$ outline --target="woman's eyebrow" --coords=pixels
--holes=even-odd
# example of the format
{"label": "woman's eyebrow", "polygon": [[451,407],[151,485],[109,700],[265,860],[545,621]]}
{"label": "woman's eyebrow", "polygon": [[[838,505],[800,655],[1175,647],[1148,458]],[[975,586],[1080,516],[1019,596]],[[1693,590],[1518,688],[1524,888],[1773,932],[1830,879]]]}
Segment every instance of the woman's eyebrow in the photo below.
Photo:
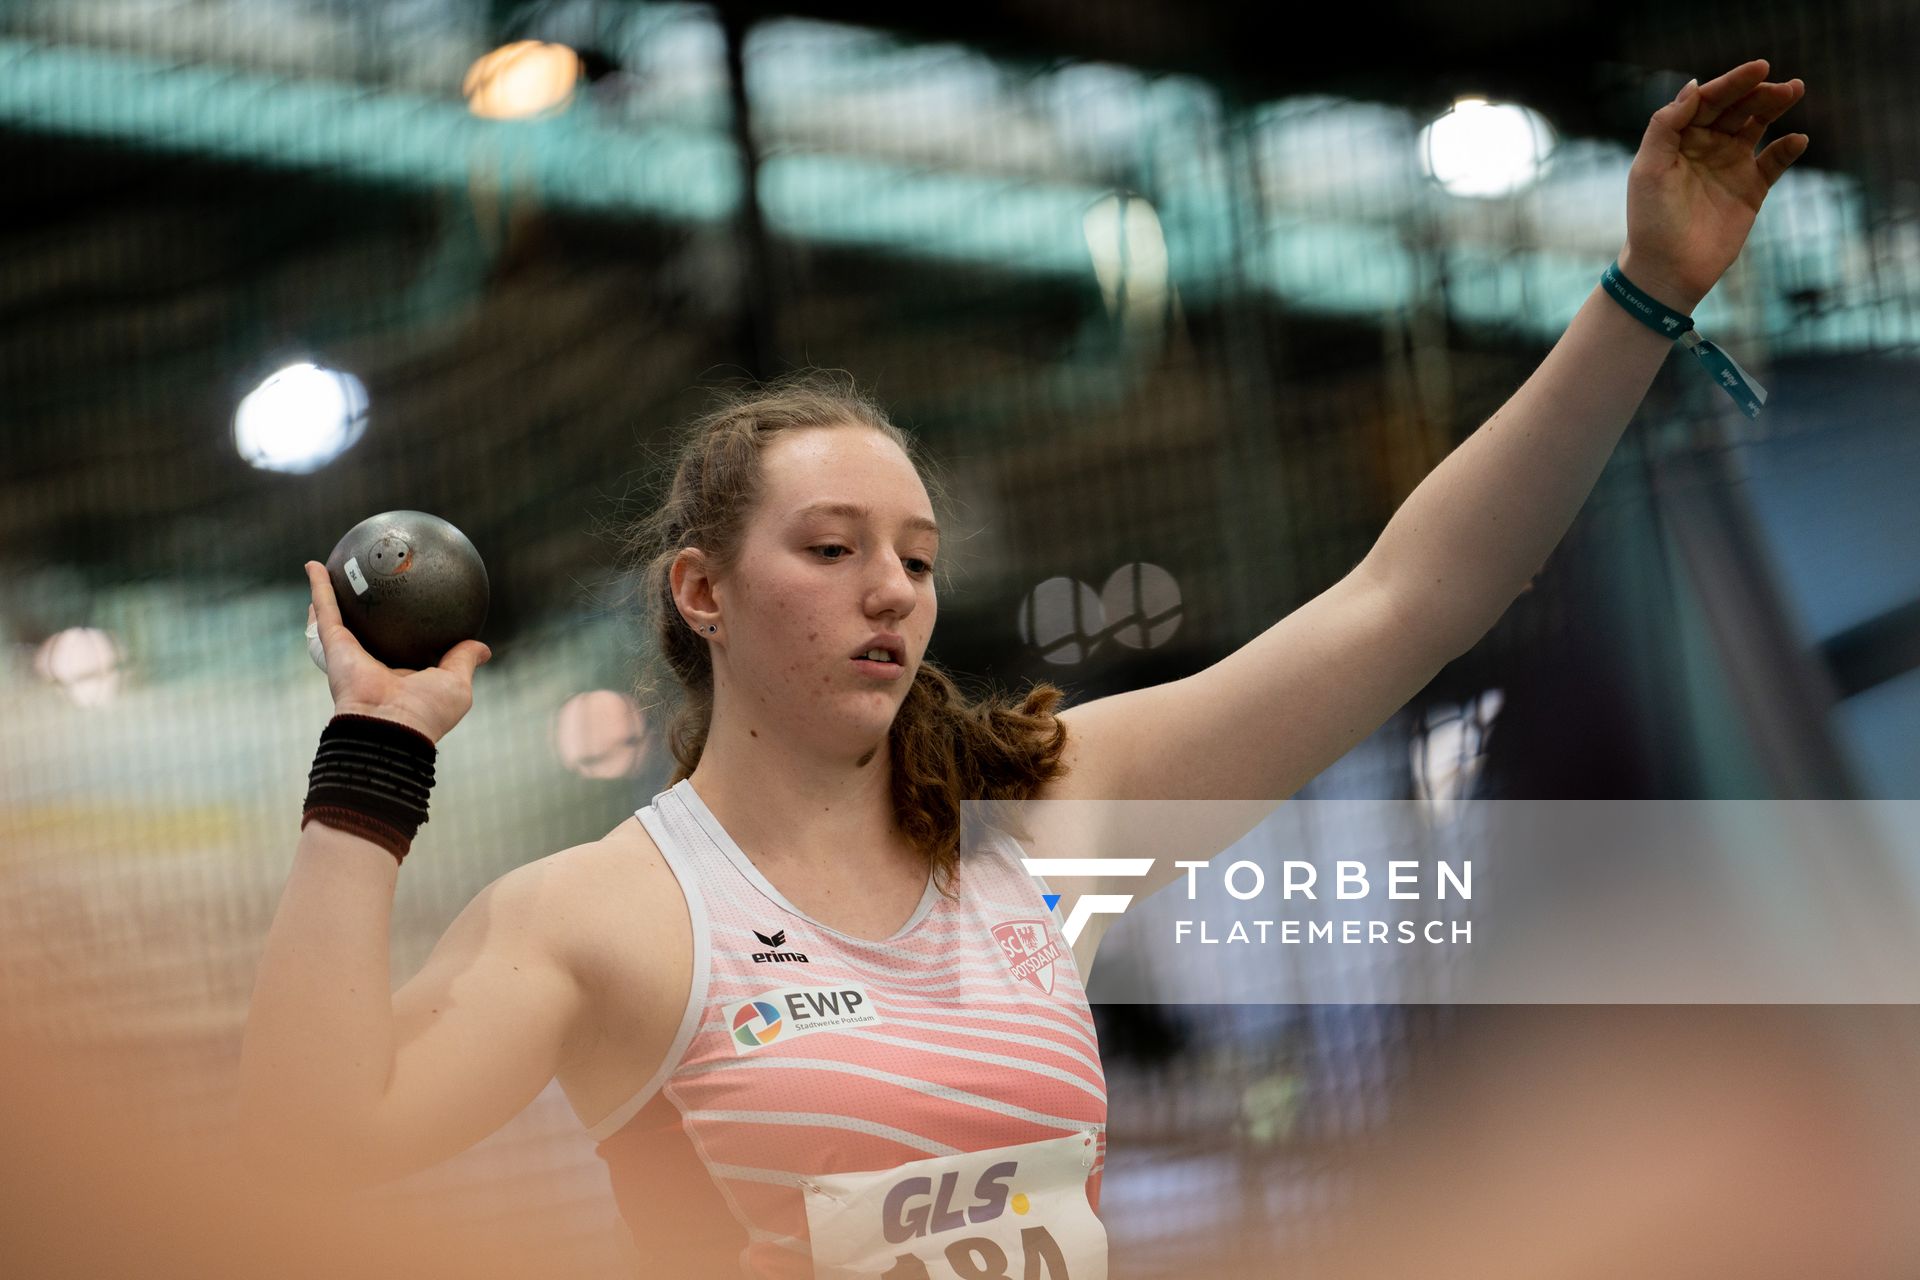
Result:
{"label": "woman's eyebrow", "polygon": [[[794,519],[798,520],[817,515],[835,515],[864,520],[872,515],[871,510],[861,505],[844,502],[821,501],[810,504],[794,512]],[[937,523],[925,516],[907,516],[902,523],[909,529],[925,531],[938,536],[939,530]]]}

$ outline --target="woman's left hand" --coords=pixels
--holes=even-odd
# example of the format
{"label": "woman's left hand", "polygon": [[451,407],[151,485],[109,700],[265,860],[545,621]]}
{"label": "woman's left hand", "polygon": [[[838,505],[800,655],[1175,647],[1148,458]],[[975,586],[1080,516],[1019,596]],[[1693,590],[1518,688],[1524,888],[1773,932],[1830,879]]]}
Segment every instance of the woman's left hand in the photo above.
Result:
{"label": "woman's left hand", "polygon": [[1778,138],[1756,155],[1754,151],[1767,127],[1803,97],[1804,83],[1797,78],[1783,83],[1765,81],[1769,65],[1763,58],[1742,65],[1703,85],[1690,87],[1652,116],[1629,174],[1627,245],[1620,258],[1620,272],[1654,297],[1679,311],[1690,312],[1734,262],[1771,187],[1808,146],[1808,135],[1796,133]]}

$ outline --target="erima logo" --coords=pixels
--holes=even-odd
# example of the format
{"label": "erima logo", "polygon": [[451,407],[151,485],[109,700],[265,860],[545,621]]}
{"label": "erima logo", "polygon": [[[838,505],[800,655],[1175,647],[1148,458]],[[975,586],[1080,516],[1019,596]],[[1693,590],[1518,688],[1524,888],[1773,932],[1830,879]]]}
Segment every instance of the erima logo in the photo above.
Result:
{"label": "erima logo", "polygon": [[785,930],[779,930],[770,936],[754,931],[754,935],[762,944],[775,950],[753,953],[750,958],[757,963],[809,963],[808,957],[802,953],[776,950],[786,942]]}
{"label": "erima logo", "polygon": [[[1023,858],[1022,865],[1031,875],[1145,877],[1153,867],[1154,859],[1081,857]],[[1060,930],[1070,946],[1075,942],[1092,914],[1119,914],[1131,903],[1132,894],[1083,894],[1078,899]],[[1043,895],[1050,911],[1056,907],[1060,894]]]}

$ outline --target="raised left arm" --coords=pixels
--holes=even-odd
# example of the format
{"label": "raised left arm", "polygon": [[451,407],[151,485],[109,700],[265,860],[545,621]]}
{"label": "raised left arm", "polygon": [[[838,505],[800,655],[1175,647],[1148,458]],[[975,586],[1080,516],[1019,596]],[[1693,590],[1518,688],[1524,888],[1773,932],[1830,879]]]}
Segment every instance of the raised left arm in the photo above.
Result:
{"label": "raised left arm", "polygon": [[[1523,387],[1409,494],[1365,559],[1345,578],[1204,671],[1174,682],[1119,694],[1067,709],[1069,775],[1048,787],[1042,798],[1283,800],[1370,734],[1452,660],[1479,640],[1530,581],[1576,516],[1673,343],[1632,317],[1597,284],[1560,340]],[[1621,274],[1666,305],[1690,313],[1739,253],[1766,191],[1805,146],[1805,135],[1788,135],[1753,154],[1765,126],[1801,97],[1802,82],[1765,83],[1765,61],[1734,69],[1654,113],[1629,177],[1629,239],[1619,258]],[[1116,882],[1115,891],[1144,895],[1181,874],[1164,858],[1148,881]]]}

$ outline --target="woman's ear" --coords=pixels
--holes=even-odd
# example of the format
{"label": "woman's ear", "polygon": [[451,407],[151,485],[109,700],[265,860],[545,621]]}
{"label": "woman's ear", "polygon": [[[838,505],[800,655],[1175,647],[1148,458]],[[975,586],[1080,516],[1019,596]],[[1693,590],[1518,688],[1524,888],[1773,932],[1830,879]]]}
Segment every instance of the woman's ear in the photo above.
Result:
{"label": "woman's ear", "polygon": [[670,567],[668,577],[670,590],[676,607],[685,621],[695,630],[704,633],[718,622],[718,604],[705,553],[700,548],[682,548]]}

